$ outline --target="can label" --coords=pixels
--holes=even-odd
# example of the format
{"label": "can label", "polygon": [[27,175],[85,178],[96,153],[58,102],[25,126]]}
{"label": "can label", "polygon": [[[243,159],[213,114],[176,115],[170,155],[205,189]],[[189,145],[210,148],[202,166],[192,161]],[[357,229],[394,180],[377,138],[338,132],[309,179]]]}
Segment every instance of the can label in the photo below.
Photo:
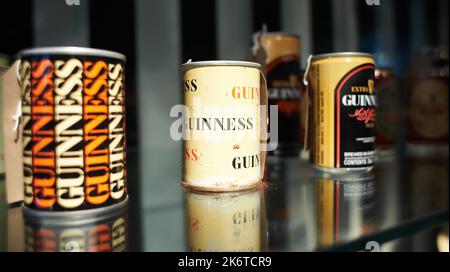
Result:
{"label": "can label", "polygon": [[261,199],[260,190],[242,193],[224,194],[200,194],[192,192],[186,192],[187,236],[187,241],[189,250],[195,252],[257,252],[261,251]]}
{"label": "can label", "polygon": [[349,63],[341,62],[338,56],[330,61],[326,59],[313,62],[310,69],[311,103],[311,135],[310,139],[311,157],[311,162],[316,165],[327,168],[365,168],[373,165],[375,152],[375,120],[376,100],[374,86],[374,64],[371,58],[360,58]]}
{"label": "can label", "polygon": [[260,114],[259,110],[260,100],[260,70],[256,68],[235,66],[209,66],[189,69],[184,74],[184,86],[185,104],[187,111],[185,123],[184,159],[183,180],[186,185],[199,189],[225,191],[236,190],[258,184],[260,180],[261,159],[260,140]]}
{"label": "can label", "polygon": [[22,94],[22,109],[24,173],[25,197],[25,206],[39,210],[58,211],[85,210],[112,205],[123,201],[127,197],[125,163],[125,108],[124,85],[124,62],[115,59],[80,56],[56,56],[48,57],[25,57],[21,62],[20,71]]}

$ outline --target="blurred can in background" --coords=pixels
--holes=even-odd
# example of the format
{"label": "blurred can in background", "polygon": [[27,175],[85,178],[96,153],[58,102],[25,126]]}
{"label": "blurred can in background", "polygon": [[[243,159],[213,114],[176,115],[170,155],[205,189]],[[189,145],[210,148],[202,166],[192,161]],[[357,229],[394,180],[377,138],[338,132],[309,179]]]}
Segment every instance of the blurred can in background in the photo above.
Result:
{"label": "blurred can in background", "polygon": [[260,145],[260,111],[259,107],[263,102],[265,83],[261,89],[261,67],[258,63],[234,61],[204,61],[200,62],[188,62],[182,66],[184,86],[184,104],[186,109],[184,128],[184,154],[183,185],[192,189],[204,191],[237,191],[256,187],[261,181],[261,170],[264,166],[264,153]]}
{"label": "blurred can in background", "polygon": [[[4,161],[4,145],[3,118],[3,106],[1,106],[0,115],[0,178],[5,174]],[[3,105],[3,79],[2,81],[3,76],[2,76],[7,70],[9,66],[9,57],[6,55],[0,54],[0,105]]]}
{"label": "blurred can in background", "polygon": [[368,171],[373,168],[375,156],[375,126],[376,100],[374,84],[374,56],[366,53],[345,52],[340,53],[316,55],[310,59],[306,74],[309,95],[309,127],[308,136],[310,155],[310,161],[313,166],[322,170],[338,173],[344,173],[350,171]]}
{"label": "blurred can in background", "polygon": [[401,115],[401,95],[397,85],[397,79],[392,69],[377,67],[375,70],[375,84],[377,100],[376,125],[376,143],[379,153],[391,152],[393,151],[398,140],[401,122],[400,123]]}
{"label": "blurred can in background", "polygon": [[201,193],[187,190],[185,194],[187,222],[186,220],[187,242],[188,250],[195,252],[257,252],[261,251],[262,238],[261,227],[262,214],[261,209],[261,190],[252,190],[243,192],[227,193]]}
{"label": "blurred can in background", "polygon": [[448,50],[436,49],[427,49],[419,56],[415,60],[408,76],[406,96],[407,102],[407,125],[406,127],[408,148],[419,148],[425,146],[448,146],[449,126],[449,102],[448,89],[449,73]]}
{"label": "blurred can in background", "polygon": [[85,213],[98,209],[110,209],[124,205],[128,197],[126,184],[125,95],[124,76],[125,56],[115,52],[89,48],[67,47],[50,47],[25,50],[18,54],[20,59],[19,72],[22,95],[22,122],[24,173],[24,201],[26,213],[63,215],[67,212]]}
{"label": "blurred can in background", "polygon": [[43,217],[37,219],[25,217],[25,252],[123,252],[128,251],[128,214],[127,210],[122,209],[112,213],[106,213],[93,214],[96,216],[82,217],[68,217],[63,220]]}
{"label": "blurred can in background", "polygon": [[294,156],[298,156],[302,142],[299,138],[302,130],[300,122],[300,110],[301,88],[300,52],[301,46],[300,39],[297,35],[275,32],[267,32],[258,35],[253,46],[251,58],[262,64],[267,77],[267,81],[269,104],[278,106],[278,125],[279,131],[278,148],[274,151],[269,152],[269,155]]}

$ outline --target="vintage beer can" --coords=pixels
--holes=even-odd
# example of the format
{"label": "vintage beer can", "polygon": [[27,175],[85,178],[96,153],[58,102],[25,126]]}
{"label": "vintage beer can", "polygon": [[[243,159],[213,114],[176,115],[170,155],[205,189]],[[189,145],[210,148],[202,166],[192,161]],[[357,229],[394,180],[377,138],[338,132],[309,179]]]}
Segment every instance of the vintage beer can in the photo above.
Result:
{"label": "vintage beer can", "polygon": [[25,252],[124,252],[128,251],[128,214],[127,209],[120,209],[112,212],[93,214],[96,216],[82,217],[67,217],[62,220],[60,219],[42,217],[38,219],[25,217]]}
{"label": "vintage beer can", "polygon": [[[0,113],[0,144],[0,178],[4,176],[5,172],[4,161],[4,148],[3,117],[3,108],[1,108]],[[6,55],[0,54],[0,105],[3,105],[3,83],[2,76],[7,70],[9,66],[9,57]]]}
{"label": "vintage beer can", "polygon": [[309,130],[308,134],[310,154],[310,161],[313,166],[322,170],[339,173],[350,171],[368,171],[374,166],[375,150],[375,125],[376,99],[374,85],[374,58],[371,54],[347,52],[340,53],[316,55],[310,59],[306,74],[309,91],[310,102],[309,109]]}
{"label": "vintage beer can", "polygon": [[340,178],[330,178],[318,173],[312,176],[312,184],[316,189],[316,208],[317,228],[318,232],[317,239],[318,248],[328,247],[357,238],[369,233],[373,232],[375,225],[375,193],[376,191],[374,175],[370,174],[363,176],[353,176],[355,177],[344,176]]}
{"label": "vintage beer can", "polygon": [[254,44],[252,50],[252,59],[257,61],[262,64],[267,77],[268,96],[269,104],[278,106],[278,126],[279,130],[278,137],[278,146],[276,150],[269,152],[269,155],[294,156],[298,156],[301,146],[301,142],[298,135],[301,134],[300,115],[301,84],[300,73],[301,75],[300,64],[300,38],[296,35],[277,32],[267,32],[259,35]]}
{"label": "vintage beer can", "polygon": [[222,193],[201,193],[188,190],[185,194],[187,220],[186,225],[188,250],[195,252],[257,252],[261,251],[262,238],[261,227],[262,222],[261,213],[261,190],[251,190],[242,192]]}
{"label": "vintage beer can", "polygon": [[203,62],[189,62],[182,66],[184,85],[185,118],[184,131],[184,154],[183,185],[193,189],[205,191],[234,191],[252,188],[260,184],[264,167],[264,153],[260,138],[260,105],[265,103],[265,83],[261,76],[260,65],[256,63],[233,61],[205,61]]}
{"label": "vintage beer can", "polygon": [[24,174],[24,204],[28,213],[38,212],[63,214],[74,211],[85,213],[97,209],[109,209],[124,205],[127,198],[125,129],[125,93],[124,78],[125,56],[111,51],[74,47],[51,47],[25,50],[19,53],[20,63],[19,75],[22,94],[22,123]]}
{"label": "vintage beer can", "polygon": [[406,128],[408,148],[416,149],[415,148],[448,146],[449,134],[449,69],[448,50],[431,49],[424,52],[416,58],[413,66],[409,72],[408,76],[406,92],[407,108],[407,115],[408,115]]}
{"label": "vintage beer can", "polygon": [[376,146],[380,152],[393,151],[398,139],[400,126],[401,104],[401,95],[397,85],[396,77],[392,69],[388,68],[383,68],[377,67],[375,70],[375,84],[377,100],[376,125]]}

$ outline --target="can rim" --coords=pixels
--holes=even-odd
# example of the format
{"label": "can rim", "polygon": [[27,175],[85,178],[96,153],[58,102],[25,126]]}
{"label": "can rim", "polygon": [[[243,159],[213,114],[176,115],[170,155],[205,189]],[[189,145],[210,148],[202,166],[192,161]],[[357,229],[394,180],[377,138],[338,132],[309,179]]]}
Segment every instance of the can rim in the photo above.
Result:
{"label": "can rim", "polygon": [[279,31],[275,31],[271,32],[266,32],[261,34],[261,36],[269,35],[270,36],[278,35],[283,36],[287,36],[294,37],[300,40],[301,38],[301,36],[297,34],[287,32]]}
{"label": "can rim", "polygon": [[367,57],[371,58],[375,60],[375,56],[373,54],[362,52],[338,52],[334,53],[327,53],[323,54],[313,55],[312,59],[313,61],[325,58],[332,57]]}
{"label": "can rim", "polygon": [[25,49],[19,52],[17,55],[19,58],[29,56],[41,55],[50,54],[73,55],[80,55],[97,56],[113,58],[121,60],[126,62],[126,55],[113,51],[101,49],[83,47],[69,46],[64,46],[62,47],[42,47]]}
{"label": "can rim", "polygon": [[221,60],[213,60],[211,61],[194,61],[196,62],[188,61],[188,62],[181,65],[182,70],[186,71],[187,70],[195,68],[214,66],[229,66],[248,67],[260,69],[262,68],[261,64],[254,62],[243,61]]}

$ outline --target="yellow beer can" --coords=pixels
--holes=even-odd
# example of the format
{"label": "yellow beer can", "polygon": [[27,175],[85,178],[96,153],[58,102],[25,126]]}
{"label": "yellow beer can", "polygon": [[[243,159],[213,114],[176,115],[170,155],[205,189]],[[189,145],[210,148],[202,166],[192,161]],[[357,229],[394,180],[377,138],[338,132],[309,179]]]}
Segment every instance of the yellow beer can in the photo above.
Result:
{"label": "yellow beer can", "polygon": [[310,153],[310,162],[316,167],[326,171],[340,173],[350,171],[368,171],[373,167],[375,156],[375,127],[376,99],[374,85],[374,79],[375,59],[373,55],[364,53],[347,52],[340,53],[316,55],[310,59],[305,78],[308,84],[309,98],[309,130],[308,134]]}

